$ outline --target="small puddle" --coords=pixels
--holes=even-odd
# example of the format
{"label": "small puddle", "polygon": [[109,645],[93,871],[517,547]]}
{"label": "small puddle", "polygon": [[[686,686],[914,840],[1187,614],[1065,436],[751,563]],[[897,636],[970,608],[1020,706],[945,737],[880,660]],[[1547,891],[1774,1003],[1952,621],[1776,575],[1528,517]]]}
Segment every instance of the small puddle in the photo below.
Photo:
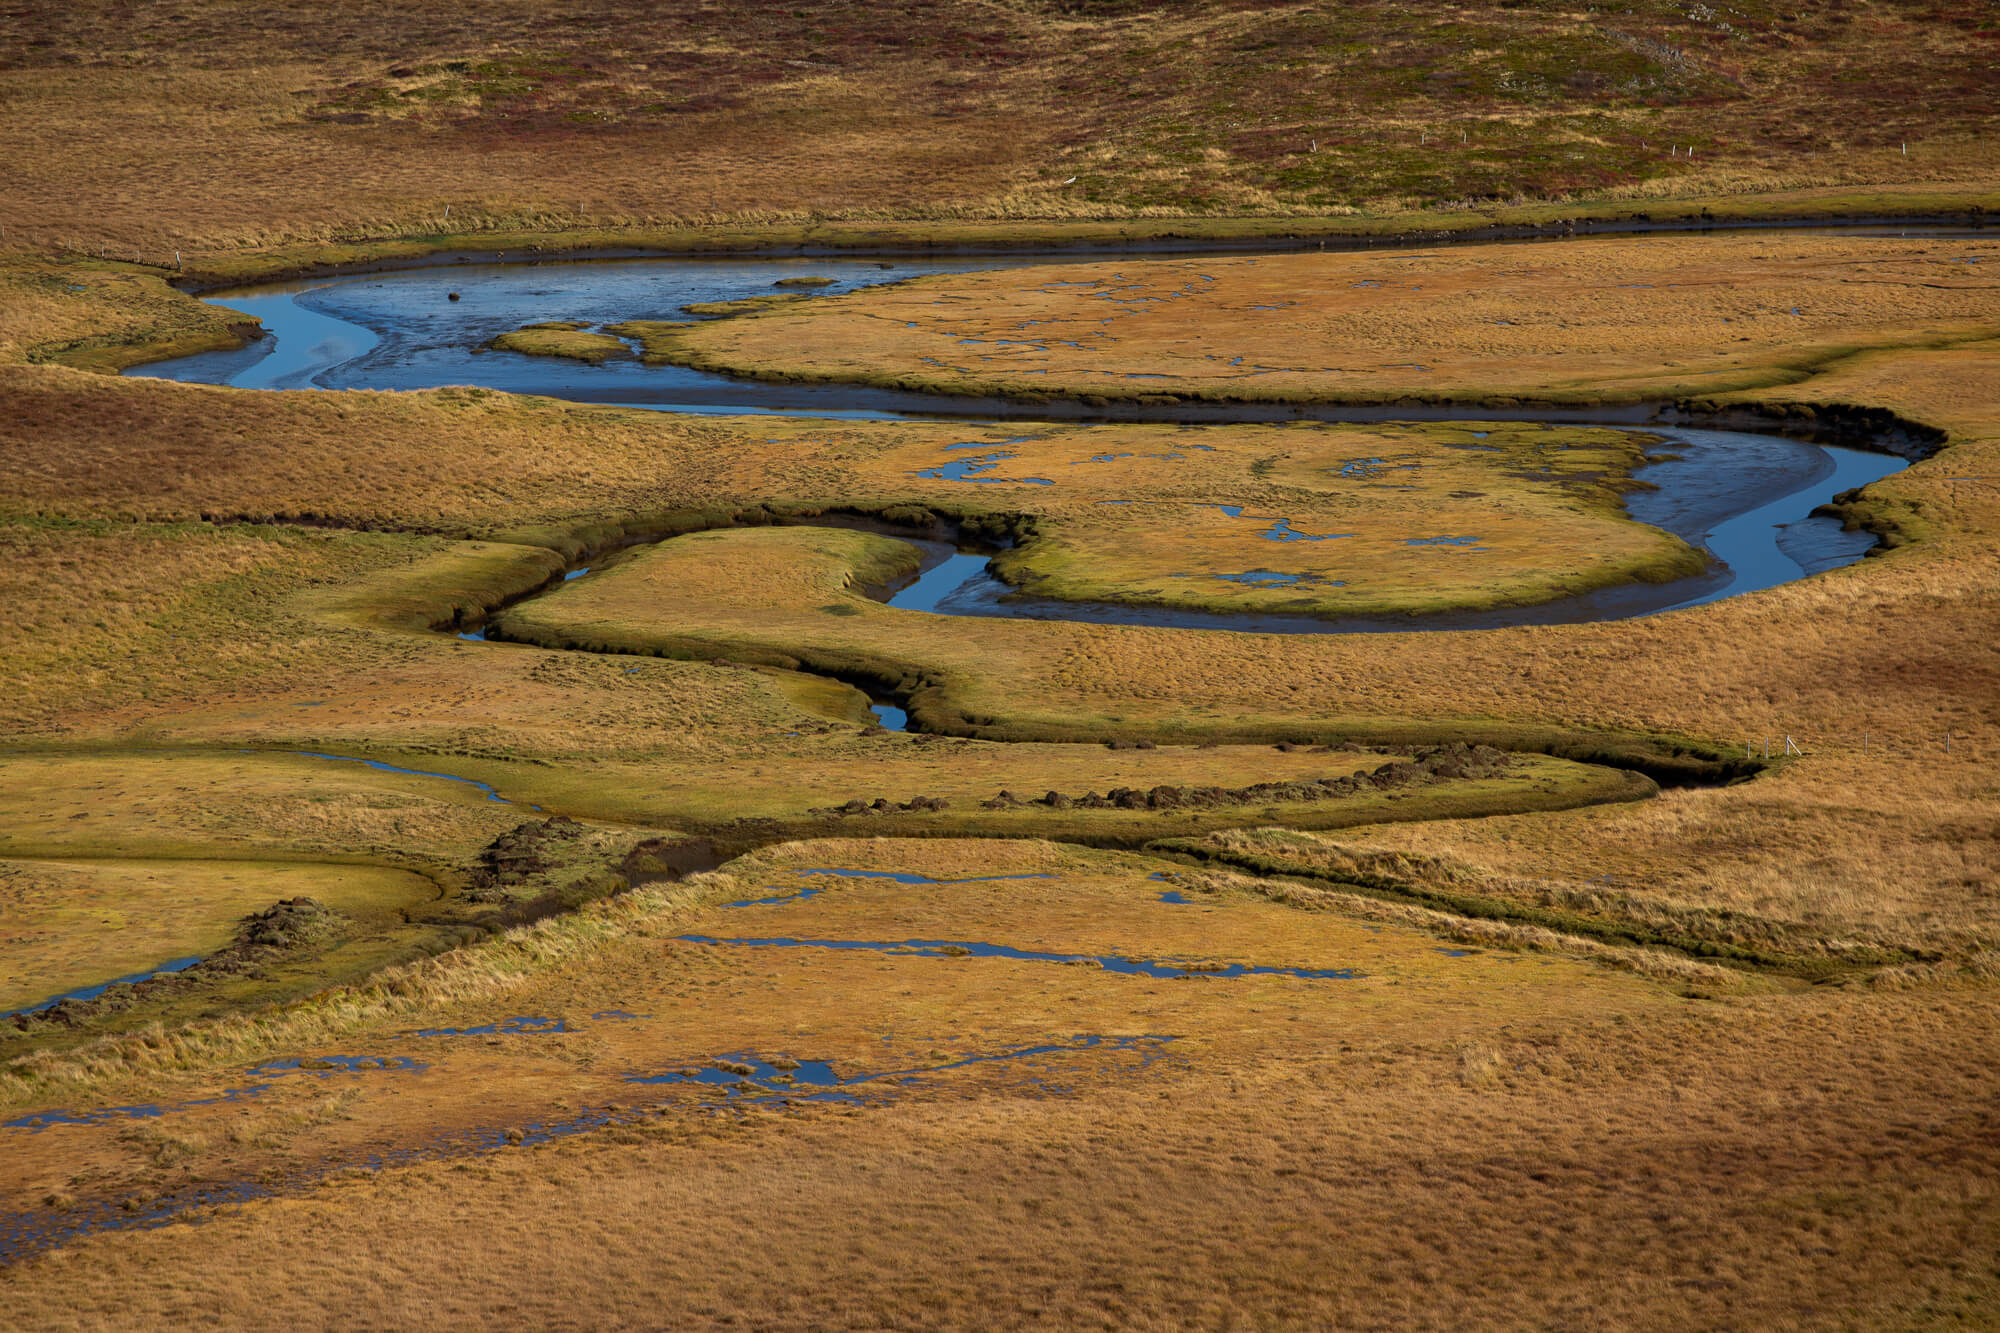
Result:
{"label": "small puddle", "polygon": [[[908,885],[943,886],[977,883],[1060,878],[1055,874],[1043,872],[1008,875],[966,877],[941,880],[907,872],[834,868],[817,868],[790,871],[797,876],[822,876],[853,879],[884,879]],[[805,887],[771,897],[741,900],[720,904],[722,908],[739,908],[780,904],[808,899],[826,892],[823,887]]]}
{"label": "small puddle", "polygon": [[[510,1035],[529,1036],[566,1034],[580,1030],[564,1018],[541,1016],[518,1016],[487,1024],[464,1027],[436,1027],[413,1030],[401,1035],[415,1037]],[[588,1017],[593,1022],[631,1021],[647,1017],[621,1010],[604,1010],[591,1013]]]}
{"label": "small puddle", "polygon": [[1096,1050],[1142,1052],[1141,1069],[1164,1053],[1164,1046],[1176,1038],[1162,1035],[1112,1036],[1085,1034],[1063,1042],[1020,1047],[992,1053],[968,1055],[933,1065],[842,1075],[828,1062],[795,1060],[778,1055],[767,1059],[746,1052],[728,1055],[706,1065],[692,1065],[654,1075],[631,1075],[628,1083],[689,1086],[722,1092],[730,1102],[835,1102],[858,1105],[881,1100],[883,1095],[921,1083],[930,1076],[982,1064],[1034,1062],[1045,1058]]}
{"label": "small puddle", "polygon": [[1278,542],[1317,542],[1356,536],[1352,533],[1339,533],[1316,535],[1300,532],[1294,529],[1290,518],[1270,515],[1246,515],[1243,506],[1228,504],[1213,503],[1202,507],[1213,508],[1231,518],[1245,518],[1254,523],[1271,523],[1271,527],[1257,535],[1267,540]]}
{"label": "small puddle", "polygon": [[410,1057],[360,1055],[322,1055],[275,1060],[248,1067],[243,1075],[252,1081],[207,1097],[181,1101],[94,1108],[80,1111],[58,1110],[39,1112],[0,1122],[0,1128],[39,1131],[56,1126],[92,1126],[120,1121],[154,1119],[202,1107],[237,1102],[264,1095],[279,1078],[302,1075],[325,1078],[335,1074],[374,1071],[399,1073],[424,1071],[429,1066]]}
{"label": "small puddle", "polygon": [[807,887],[798,890],[763,898],[739,900],[723,903],[718,906],[725,909],[738,909],[803,901],[820,895],[827,890],[820,887]]}
{"label": "small puddle", "polygon": [[827,868],[798,869],[790,873],[804,876],[824,876],[863,879],[886,879],[909,885],[947,885],[1039,879],[1057,879],[1058,875],[1048,872],[1039,872],[1003,875],[961,877],[952,879],[936,879],[913,873],[865,869]]}
{"label": "small puddle", "polygon": [[[1409,471],[1422,470],[1424,465],[1419,462],[1391,462],[1381,456],[1349,460],[1336,469],[1328,469],[1344,479],[1370,481],[1379,479],[1394,471]],[[1415,489],[1407,486],[1399,486],[1394,489]]]}
{"label": "small puddle", "polygon": [[[208,1209],[300,1193],[340,1171],[377,1169],[432,1160],[481,1156],[553,1142],[607,1127],[640,1123],[649,1117],[644,1109],[587,1108],[563,1119],[445,1134],[426,1146],[366,1152],[347,1159],[328,1158],[301,1168],[283,1183],[233,1182],[192,1187],[141,1202],[97,1200],[67,1206],[0,1215],[0,1266],[97,1233],[156,1229]],[[771,1106],[827,1100],[862,1105],[884,1104],[898,1094],[920,1090],[932,1076],[980,1064],[1017,1064],[1033,1072],[1027,1083],[1053,1095],[1066,1091],[1049,1081],[1070,1056],[1089,1053],[1136,1054],[1135,1071],[1150,1067],[1176,1038],[1165,1035],[1112,1036],[1080,1034],[1069,1039],[946,1060],[938,1064],[842,1076],[827,1063],[743,1055],[725,1058],[749,1075],[717,1069],[730,1077],[726,1084],[702,1076],[698,1066],[654,1075],[628,1075],[627,1082],[640,1085],[683,1084],[721,1091],[725,1098],[706,1107]]]}
{"label": "small puddle", "polygon": [[1010,450],[997,450],[992,452],[947,462],[931,468],[912,471],[911,475],[929,479],[987,484],[1001,484],[1054,485],[1051,479],[1031,476],[1013,477],[990,476],[985,474],[996,471],[1004,461],[1017,458],[1018,454]]}
{"label": "small puddle", "polygon": [[1331,580],[1322,575],[1310,572],[1290,573],[1259,569],[1235,574],[1216,574],[1211,577],[1221,581],[1228,581],[1255,588],[1283,588],[1303,586],[1322,587],[1346,587],[1345,580]]}
{"label": "small puddle", "polygon": [[[996,441],[966,441],[943,446],[945,453],[968,449],[975,449],[988,452],[1005,449],[1011,446],[1047,438],[1041,435],[1023,435]],[[1009,453],[1007,457],[1017,456]]]}

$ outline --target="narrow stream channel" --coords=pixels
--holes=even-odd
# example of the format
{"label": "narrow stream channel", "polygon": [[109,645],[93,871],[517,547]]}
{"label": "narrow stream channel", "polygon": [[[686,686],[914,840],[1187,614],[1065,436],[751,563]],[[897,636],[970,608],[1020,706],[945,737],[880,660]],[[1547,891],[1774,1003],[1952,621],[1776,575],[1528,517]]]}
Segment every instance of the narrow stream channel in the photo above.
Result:
{"label": "narrow stream channel", "polygon": [[[678,318],[681,304],[766,294],[777,279],[807,273],[835,277],[834,292],[903,276],[1051,262],[1105,262],[1102,253],[915,261],[730,259],[459,266],[261,288],[207,298],[260,318],[275,336],[242,348],[138,369],[132,374],[261,389],[426,388],[459,383],[666,411],[878,418],[911,416],[1082,417],[1081,406],[950,401],[834,386],[775,386],[617,360],[600,367],[478,350],[490,337],[531,321],[601,317]],[[1670,440],[1672,454],[1637,474],[1658,488],[1629,495],[1628,512],[1707,551],[1715,561],[1705,574],[1668,585],[1630,585],[1537,606],[1444,616],[1325,619],[1302,616],[1203,613],[1020,597],[989,572],[990,551],[919,539],[919,573],[882,595],[888,606],[937,615],[1035,618],[1247,632],[1324,634],[1490,628],[1617,619],[1661,613],[1781,584],[1859,560],[1874,540],[1810,512],[1830,497],[1907,467],[1902,458],[1770,435],[1646,425]],[[833,1103],[870,1106],[939,1085],[952,1072],[974,1066],[1018,1065],[1025,1087],[1086,1056],[1118,1057],[1139,1070],[1162,1057],[1172,1034],[1079,1035],[869,1069],[746,1051],[702,1062],[625,1071],[624,1083],[682,1089],[710,1109]],[[283,1185],[247,1182],[186,1190],[144,1202],[93,1203],[0,1215],[0,1263],[95,1232],[158,1226],[196,1209],[263,1198],[343,1170],[533,1146],[641,1117],[614,1107],[590,1108],[514,1131],[476,1131],[426,1148],[320,1160]],[[1274,976],[1311,980],[1353,980],[1357,971],[1034,951],[983,941],[688,935],[677,939],[717,949],[794,949],[1094,967],[1117,975],[1174,979]],[[193,1108],[249,1102],[290,1083],[358,1076],[419,1077],[429,1066],[416,1056],[335,1053],[262,1062],[213,1095],[183,1101],[44,1111],[0,1122],[0,1129],[27,1134],[158,1119]],[[1180,408],[1152,419],[1187,422],[1437,419],[1444,413],[1414,409],[1298,410],[1254,406]],[[561,1016],[525,1015],[469,1027],[415,1029],[409,1039],[537,1037],[577,1030]],[[1045,873],[943,879],[893,871],[808,867],[791,875],[929,885],[1054,877]],[[464,784],[497,804],[515,803],[481,780],[353,756],[299,751],[300,757]],[[8,1017],[195,965],[184,957],[150,970],[52,997]],[[824,891],[812,885],[717,905],[744,910],[801,902]],[[869,707],[884,727],[906,729],[909,715],[895,698],[876,696]],[[1631,416],[1550,413],[1538,418],[1636,426]],[[630,1021],[640,1015],[604,1009],[592,1021]],[[587,564],[564,573],[557,588],[602,566]],[[1168,889],[1156,901],[1186,906],[1192,900]],[[1458,417],[1517,415],[1466,408]]]}
{"label": "narrow stream channel", "polygon": [[1715,559],[1704,574],[1664,584],[1629,584],[1530,606],[1420,615],[1328,618],[1280,613],[1218,613],[1037,598],[1019,593],[988,572],[989,554],[930,541],[913,541],[925,554],[920,574],[883,598],[889,606],[945,615],[1040,619],[1264,633],[1307,634],[1463,631],[1531,624],[1568,624],[1639,617],[1696,605],[1789,582],[1859,560],[1876,541],[1870,533],[1844,530],[1839,520],[1810,512],[1832,495],[1889,476],[1908,466],[1908,461],[1892,455],[1771,435],[1652,426],[1669,441],[1669,456],[1633,473],[1658,489],[1630,492],[1625,499],[1630,517],[1673,533]]}
{"label": "narrow stream channel", "polygon": [[[664,411],[885,419],[930,416],[996,421],[1027,418],[1159,420],[1183,423],[1291,420],[1515,419],[1641,428],[1668,438],[1668,455],[1635,474],[1656,488],[1629,494],[1627,512],[1710,553],[1712,566],[1700,576],[1662,585],[1630,584],[1532,606],[1433,615],[1324,618],[1293,614],[1204,612],[1034,598],[1017,594],[986,570],[990,552],[925,541],[919,576],[885,596],[889,606],[941,615],[1025,618],[1263,633],[1364,633],[1486,629],[1528,624],[1568,624],[1651,615],[1767,588],[1859,560],[1874,539],[1811,512],[1835,495],[1892,474],[1909,464],[1901,457],[1776,435],[1653,424],[1646,408],[1588,411],[1196,405],[1087,409],[1076,403],[1025,404],[888,392],[854,386],[769,384],[614,358],[601,366],[481,350],[492,337],[532,321],[619,318],[684,319],[683,305],[772,294],[777,281],[808,274],[833,280],[826,293],[929,274],[1066,262],[1114,263],[1103,254],[1069,253],[908,259],[752,257],[452,265],[213,293],[204,298],[260,318],[271,335],[250,347],[137,368],[130,373],[236,386],[410,389],[462,384]],[[903,730],[909,721],[900,700],[877,694],[869,706],[883,726]],[[475,625],[459,637],[484,638]]]}

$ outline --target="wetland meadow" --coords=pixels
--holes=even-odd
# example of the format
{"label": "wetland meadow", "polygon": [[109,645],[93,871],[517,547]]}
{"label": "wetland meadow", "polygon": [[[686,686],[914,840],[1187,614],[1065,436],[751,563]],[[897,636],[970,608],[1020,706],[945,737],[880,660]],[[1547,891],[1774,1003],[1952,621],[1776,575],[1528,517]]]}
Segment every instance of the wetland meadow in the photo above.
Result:
{"label": "wetland meadow", "polygon": [[29,4],[0,20],[0,960],[0,1325],[9,1328],[1988,1328],[2000,1323],[2000,184],[2000,28],[1985,5],[1866,0],[1826,5],[1221,3],[344,5],[315,16],[253,0],[144,0],[116,11]]}

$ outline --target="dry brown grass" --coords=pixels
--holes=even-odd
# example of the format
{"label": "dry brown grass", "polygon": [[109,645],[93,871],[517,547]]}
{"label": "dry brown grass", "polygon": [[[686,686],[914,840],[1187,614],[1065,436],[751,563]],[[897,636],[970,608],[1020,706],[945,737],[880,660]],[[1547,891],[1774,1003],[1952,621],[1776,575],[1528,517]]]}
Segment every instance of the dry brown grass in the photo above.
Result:
{"label": "dry brown grass", "polygon": [[1602,811],[1587,820],[1558,815],[1527,821],[1448,822],[1396,833],[1362,835],[1364,845],[1453,854],[1510,876],[1545,877],[1643,902],[1691,903],[1758,916],[1776,915],[1837,937],[1852,930],[1961,951],[1969,940],[1990,939],[1993,932],[1992,887],[2000,881],[2000,847],[1991,817],[1995,790],[1982,771],[1984,760],[1945,769],[1940,746],[1928,757],[1864,760],[1858,755],[1833,755],[1739,790],[1670,792],[1641,809]]}
{"label": "dry brown grass", "polygon": [[508,228],[601,229],[667,221],[913,217],[1044,218],[1204,213],[1328,213],[1612,195],[1642,198],[1820,186],[1992,180],[1989,18],[1977,6],[1897,0],[1786,11],[1758,0],[1719,9],[1637,0],[1610,18],[1504,4],[1325,6],[1236,0],[1170,6],[942,3],[795,7],[762,0],[722,8],[633,4],[449,5],[417,12],[372,0],[321,24],[267,0],[148,0],[103,23],[92,12],[30,6],[4,20],[0,159],[10,238],[169,258],[174,249]]}
{"label": "dry brown grass", "polygon": [[[137,380],[111,387],[103,377],[56,367],[4,367],[0,372],[17,431],[32,434],[34,449],[10,456],[4,501],[10,511],[130,519],[265,516],[329,519],[358,526],[461,530],[470,525],[572,518],[582,511],[641,512],[697,503],[725,461],[721,446],[732,437],[710,422],[659,421],[657,415],[621,409],[582,409],[473,389],[419,394],[265,395]],[[338,461],[324,455],[327,440],[350,435]]]}
{"label": "dry brown grass", "polygon": [[[1784,391],[1752,395],[1815,403],[1882,404],[1951,432],[1939,457],[1870,488],[1877,507],[1922,540],[1860,566],[1747,597],[1641,622],[1440,636],[1349,637],[1330,641],[1183,635],[1097,626],[950,621],[900,646],[853,635],[864,621],[817,615],[782,625],[760,610],[744,632],[769,649],[847,637],[853,650],[892,649],[916,662],[1008,660],[1006,679],[967,669],[953,696],[968,711],[1028,724],[1182,734],[1251,728],[1432,725],[1443,714],[1471,725],[1644,729],[1736,742],[1795,735],[1809,755],[1777,780],[1602,817],[1569,816],[1536,825],[1551,830],[1541,873],[1587,854],[1584,877],[1680,866],[1665,890],[1674,897],[1717,897],[1792,919],[1861,925],[1915,913],[1927,937],[1985,929],[1986,840],[1962,836],[1990,796],[1994,676],[1990,481],[1999,414],[1989,345],[1852,356]],[[767,677],[653,661],[629,678],[620,664],[327,629],[348,624],[356,596],[395,604],[397,579],[461,588],[491,581],[493,556],[474,553],[463,571],[423,574],[425,547],[364,546],[333,559],[351,539],[172,537],[112,562],[84,554],[128,548],[134,535],[49,529],[22,547],[107,571],[104,591],[139,596],[129,634],[73,623],[79,652],[21,674],[16,699],[66,699],[64,725],[114,737],[143,718],[147,735],[167,742],[320,742],[449,749],[504,786],[516,781],[512,758],[616,756],[621,775],[666,755],[813,763],[812,802],[885,794],[902,800],[930,781],[870,779],[881,750],[844,740],[832,766],[787,741],[801,714]],[[326,513],[360,523],[539,523],[771,494],[940,501],[949,484],[892,480],[950,433],[924,424],[754,427],[782,445],[732,449],[734,426],[445,392],[421,395],[261,395],[143,382],[120,383],[48,367],[4,371],[30,446],[9,454],[15,511]],[[296,584],[225,580],[202,634],[176,647],[174,628],[139,630],[199,582],[192,552],[320,553],[311,578],[380,571],[353,591],[276,604],[278,617],[251,622],[244,609]],[[262,693],[200,704],[208,661],[269,661]],[[99,585],[56,570],[48,592],[18,592],[17,607],[74,604]],[[133,658],[157,675],[112,674],[101,666],[83,691],[65,663]],[[1675,851],[1679,816],[1667,811],[1700,806],[1706,831],[1685,859]],[[1478,252],[1500,269],[1599,245]],[[687,623],[714,626],[715,598],[688,605]],[[720,565],[670,593],[688,597],[726,572]],[[730,583],[746,607],[778,585]],[[137,589],[142,564],[176,592]],[[669,818],[645,796],[630,817]],[[1701,864],[1731,864],[1728,876],[1703,875]],[[722,534],[717,542],[798,534]]]}
{"label": "dry brown grass", "polygon": [[[177,1113],[148,1135],[84,1129],[6,1160],[16,1194],[140,1198],[208,1179],[307,1173],[454,1126],[529,1125],[615,1102],[630,1125],[559,1146],[338,1176],[307,1193],[227,1210],[203,1225],[90,1238],[10,1270],[0,1286],[25,1327],[84,1327],[111,1315],[398,1326],[415,1320],[632,1326],[1120,1325],[1164,1328],[1238,1320],[1387,1327],[1899,1324],[1978,1316],[1992,1298],[1991,1053],[1999,1017],[1984,990],[1820,990],[1689,1003],[1633,978],[1491,953],[1446,959],[1422,936],[1228,894],[1190,907],[1154,904],[1144,862],[1035,844],[826,843],[771,850],[704,885],[646,895],[517,937],[491,960],[429,963],[365,1017],[344,999],[292,1019],[286,1036],[372,1050],[367,1024],[558,1012],[578,1019],[570,1037],[420,1040],[430,1072],[285,1088],[253,1111]],[[1059,1094],[996,1065],[932,1076],[875,1107],[701,1118],[682,1094],[622,1078],[744,1051],[832,1059],[841,1070],[918,1066],[1080,1030],[1176,1033],[1159,1064],[1068,1056],[1046,1062]],[[1033,963],[689,947],[663,936],[703,932],[997,938],[1032,945],[1360,963],[1363,980],[1158,982]],[[784,867],[829,864],[920,870],[935,876],[1054,873],[1058,878],[915,889],[855,880],[803,903],[693,915],[701,901],[788,883]],[[651,1017],[592,1025],[580,1016],[610,1002]],[[164,1084],[193,1092],[218,1077],[190,1074]]]}
{"label": "dry brown grass", "polygon": [[[1444,857],[1443,877],[1653,921],[1738,912],[1779,942],[1904,941],[1946,956],[1857,986],[1806,988],[1528,928],[1302,894],[1292,907],[1216,874],[1193,905],[1160,903],[1155,861],[1041,844],[902,839],[769,849],[729,874],[657,889],[281,1008],[114,1036],[12,1065],[2,1091],[18,1109],[209,1096],[267,1056],[415,1052],[427,1073],[285,1079],[263,1100],[193,1108],[136,1135],[117,1125],[7,1135],[0,1189],[27,1209],[149,1198],[208,1181],[291,1180],[300,1191],[207,1222],[83,1241],[0,1275],[0,1306],[25,1327],[208,1317],[235,1323],[946,1324],[1771,1325],[1979,1323],[1994,1304],[1994,965],[1995,531],[1990,482],[2000,431],[1994,344],[1857,355],[1770,399],[1887,405],[1950,432],[1948,452],[1874,489],[1911,541],[1853,569],[1656,620],[1486,634],[1303,641],[1062,626],[954,626],[878,641],[883,614],[851,646],[949,655],[966,665],[962,699],[989,716],[1145,732],[1459,724],[1799,736],[1808,755],[1752,783],[1631,806],[1351,831],[1336,854]],[[880,482],[879,463],[935,427],[748,428],[473,394],[249,395],[15,365],[0,371],[21,447],[4,450],[14,586],[10,738],[49,752],[5,757],[0,823],[11,843],[123,843],[128,851],[322,849],[462,855],[519,814],[438,782],[219,747],[355,747],[639,821],[722,801],[765,811],[934,781],[1060,788],[1322,771],[1329,757],[1248,749],[1029,747],[823,731],[782,678],[741,668],[469,644],[415,632],[434,608],[553,568],[549,551],[493,541],[740,496],[908,498]],[[1041,1087],[974,1065],[869,1110],[702,1119],[680,1094],[623,1078],[748,1050],[902,1068],[1083,1031],[1176,1034],[1155,1066],[1058,1058]],[[1163,981],[1004,960],[710,948],[673,941],[682,933],[994,940],[1031,948],[1362,967],[1356,981]],[[560,1148],[325,1181],[339,1163],[616,1103],[633,1123]],[[764,564],[763,583],[719,566],[682,589],[690,634],[736,615],[744,642],[796,647],[803,625],[695,592],[782,594],[838,569]],[[710,910],[830,863],[966,877],[1045,871],[1063,878],[910,889],[868,880],[789,906]],[[315,515],[489,540],[193,525],[202,513]],[[407,1037],[417,1025],[471,1025],[527,1013],[570,1016],[575,1033],[550,1038]]]}
{"label": "dry brown grass", "polygon": [[[1350,918],[1387,922],[1421,931],[1466,946],[1555,953],[1584,958],[1602,966],[1685,987],[1700,987],[1706,998],[1753,983],[1740,972],[1665,949],[1604,942],[1520,921],[1472,917],[1313,884],[1302,880],[1210,870],[1172,871],[1170,881],[1200,895],[1235,893],[1259,896],[1301,910],[1336,912]],[[1329,869],[1333,857],[1301,855],[1307,848],[1339,848],[1337,844],[1289,829],[1274,837],[1269,829],[1215,835],[1206,841],[1222,848],[1275,855],[1303,869]],[[1352,858],[1342,857],[1341,871],[1352,873]],[[1660,904],[1650,901],[1644,905],[1657,919]],[[1496,887],[1488,881],[1477,883],[1482,890]]]}

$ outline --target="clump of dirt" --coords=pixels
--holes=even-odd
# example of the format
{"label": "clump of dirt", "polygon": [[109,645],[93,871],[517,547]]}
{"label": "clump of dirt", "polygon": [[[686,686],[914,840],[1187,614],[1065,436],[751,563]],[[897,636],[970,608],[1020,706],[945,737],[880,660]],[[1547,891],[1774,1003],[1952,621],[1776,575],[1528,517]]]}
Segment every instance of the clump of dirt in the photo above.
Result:
{"label": "clump of dirt", "polygon": [[[1310,802],[1454,780],[1473,780],[1498,776],[1515,763],[1510,754],[1490,746],[1454,742],[1417,751],[1410,760],[1386,762],[1372,771],[1359,770],[1348,776],[1261,783],[1240,787],[1158,785],[1144,790],[1124,787],[1072,796],[1052,789],[1038,798],[1023,798],[1006,789],[979,804],[984,809],[1010,809],[1033,805],[1056,809],[1115,809],[1138,810],[1201,809],[1283,802]],[[840,805],[814,808],[808,814],[841,817],[944,810],[948,801],[919,795],[899,805],[884,798],[854,798]],[[1286,751],[1331,749],[1286,742],[1276,747]]]}
{"label": "clump of dirt", "polygon": [[590,902],[622,893],[639,884],[677,880],[686,875],[713,868],[722,858],[708,840],[654,836],[627,847],[623,835],[592,828],[563,816],[525,822],[495,838],[479,855],[467,878],[462,900],[486,908],[469,918],[458,914],[440,923],[475,938],[578,909]]}
{"label": "clump of dirt", "polygon": [[1468,745],[1462,742],[1454,742],[1447,745],[1420,750],[1414,756],[1415,762],[1440,779],[1477,779],[1497,776],[1513,764],[1512,757],[1505,752],[1486,745]]}
{"label": "clump of dirt", "polygon": [[933,812],[949,809],[949,801],[944,798],[918,795],[905,802],[897,803],[879,797],[871,801],[860,798],[854,798],[841,805],[809,809],[808,814],[828,816],[875,815],[898,813]]}
{"label": "clump of dirt", "polygon": [[208,961],[212,966],[230,954],[247,954],[259,951],[282,951],[322,941],[335,929],[339,915],[313,898],[303,896],[277,902],[270,907],[245,916],[239,926],[236,945]]}
{"label": "clump of dirt", "polygon": [[645,883],[679,880],[687,875],[714,869],[725,858],[708,839],[666,838],[651,838],[640,843],[627,854],[620,865],[620,873],[634,886]]}
{"label": "clump of dirt", "polygon": [[478,862],[469,875],[465,896],[473,902],[506,902],[517,896],[508,890],[557,867],[563,858],[556,853],[555,844],[574,843],[588,831],[583,824],[559,815],[546,820],[529,821],[495,838],[478,856]]}
{"label": "clump of dirt", "polygon": [[[1509,754],[1491,747],[1456,742],[1420,751],[1409,761],[1391,761],[1371,771],[1358,771],[1348,776],[1261,783],[1238,788],[1162,785],[1145,790],[1119,787],[1101,795],[1092,791],[1075,797],[1054,791],[1027,802],[1006,791],[982,803],[982,808],[1001,809],[1033,804],[1058,809],[1197,809],[1280,802],[1309,802],[1449,780],[1463,780],[1495,776],[1513,763]],[[1280,749],[1307,747],[1281,744]]]}

